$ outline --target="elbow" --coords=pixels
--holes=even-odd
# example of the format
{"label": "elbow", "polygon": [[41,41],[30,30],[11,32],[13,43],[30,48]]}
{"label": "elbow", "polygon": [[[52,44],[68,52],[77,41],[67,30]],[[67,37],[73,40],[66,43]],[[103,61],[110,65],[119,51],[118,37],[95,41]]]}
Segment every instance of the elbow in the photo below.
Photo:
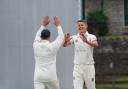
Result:
{"label": "elbow", "polygon": [[97,44],[96,43],[93,47],[97,48],[98,47],[100,46]]}

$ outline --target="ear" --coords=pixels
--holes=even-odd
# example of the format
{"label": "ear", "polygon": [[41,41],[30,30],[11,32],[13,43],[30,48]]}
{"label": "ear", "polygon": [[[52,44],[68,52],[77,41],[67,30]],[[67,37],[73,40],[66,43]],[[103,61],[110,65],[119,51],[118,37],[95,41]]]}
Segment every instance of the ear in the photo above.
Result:
{"label": "ear", "polygon": [[88,24],[86,22],[85,24],[86,28],[88,28]]}

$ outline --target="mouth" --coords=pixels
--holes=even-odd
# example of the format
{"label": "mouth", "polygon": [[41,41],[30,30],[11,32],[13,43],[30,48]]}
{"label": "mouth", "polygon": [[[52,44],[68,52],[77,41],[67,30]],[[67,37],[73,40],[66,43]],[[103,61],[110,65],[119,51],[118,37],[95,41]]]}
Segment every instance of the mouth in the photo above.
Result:
{"label": "mouth", "polygon": [[83,30],[83,28],[79,28],[79,30]]}
{"label": "mouth", "polygon": [[81,29],[78,30],[81,31]]}

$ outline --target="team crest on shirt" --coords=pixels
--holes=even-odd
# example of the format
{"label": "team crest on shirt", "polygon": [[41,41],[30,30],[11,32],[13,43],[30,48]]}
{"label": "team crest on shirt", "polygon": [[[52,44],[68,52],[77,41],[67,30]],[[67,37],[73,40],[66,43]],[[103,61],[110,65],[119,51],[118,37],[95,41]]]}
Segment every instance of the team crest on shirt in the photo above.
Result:
{"label": "team crest on shirt", "polygon": [[78,40],[75,40],[75,42],[78,42]]}

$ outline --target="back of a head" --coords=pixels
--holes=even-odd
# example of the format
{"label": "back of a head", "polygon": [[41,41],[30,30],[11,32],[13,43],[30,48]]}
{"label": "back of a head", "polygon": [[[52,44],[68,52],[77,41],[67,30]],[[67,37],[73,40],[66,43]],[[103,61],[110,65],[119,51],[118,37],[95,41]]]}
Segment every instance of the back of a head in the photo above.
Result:
{"label": "back of a head", "polygon": [[42,40],[46,40],[50,38],[50,31],[48,29],[44,29],[41,33],[41,38]]}

